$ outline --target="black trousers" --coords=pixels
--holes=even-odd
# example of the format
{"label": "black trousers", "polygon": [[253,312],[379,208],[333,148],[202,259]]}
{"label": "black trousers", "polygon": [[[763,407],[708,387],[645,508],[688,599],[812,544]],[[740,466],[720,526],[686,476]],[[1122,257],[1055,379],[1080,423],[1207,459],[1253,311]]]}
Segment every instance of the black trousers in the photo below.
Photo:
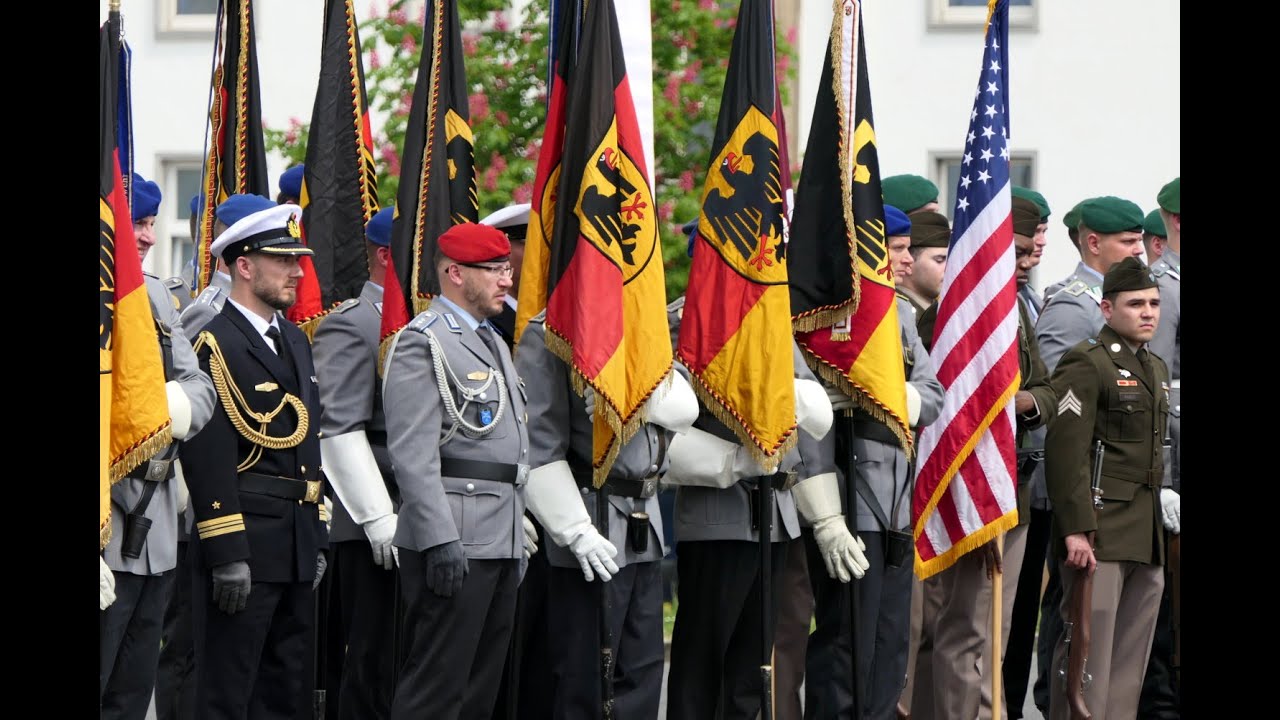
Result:
{"label": "black trousers", "polygon": [[396,678],[393,647],[396,581],[395,570],[388,570],[373,562],[371,546],[367,541],[344,541],[331,545],[331,569],[336,602],[330,606],[330,623],[338,626],[337,637],[331,640],[326,651],[333,665],[346,649],[342,659],[339,682],[328,687],[328,703],[331,716],[336,705],[338,718],[345,720],[383,720],[389,717]]}
{"label": "black trousers", "polygon": [[246,609],[234,614],[226,614],[212,602],[212,578],[197,557],[193,564],[192,609],[196,666],[196,717],[202,720],[226,720],[294,718],[297,714],[307,662],[308,638],[313,631],[315,607],[311,582],[253,582]]}
{"label": "black trousers", "polygon": [[[745,541],[697,541],[679,543],[677,572],[680,579],[679,603],[672,640],[667,709],[667,720],[753,720],[760,711],[762,643],[760,543]],[[784,573],[789,542],[771,543],[771,615],[767,632],[772,646],[780,583]]]}
{"label": "black trousers", "polygon": [[141,720],[146,717],[156,679],[163,620],[175,572],[171,570],[151,577],[122,572],[115,573],[116,601],[100,614],[100,719]]}
{"label": "black trousers", "polygon": [[1063,623],[1060,610],[1063,594],[1063,589],[1058,560],[1052,557],[1053,550],[1051,542],[1046,553],[1048,568],[1048,580],[1040,603],[1040,626],[1036,644],[1038,676],[1033,689],[1033,696],[1035,704],[1045,716],[1049,717],[1050,693],[1050,680],[1059,681],[1056,668],[1052,667],[1052,658],[1059,639],[1063,631]]}
{"label": "black trousers", "polygon": [[1166,566],[1166,582],[1161,600],[1152,648],[1144,679],[1139,708],[1139,717],[1143,720],[1176,720],[1180,719],[1180,691],[1174,672],[1173,654],[1174,646],[1172,606],[1171,599],[1172,581]]}
{"label": "black trousers", "polygon": [[1002,670],[1005,700],[1009,720],[1021,719],[1029,682],[1030,666],[1035,645],[1036,629],[1040,614],[1040,589],[1044,578],[1045,560],[1049,545],[1052,511],[1032,509],[1027,533],[1027,542],[1010,622],[1009,637]]}
{"label": "black trousers", "polygon": [[[323,720],[337,720],[340,701],[340,686],[344,660],[344,642],[340,610],[340,600],[336,585],[337,568],[333,553],[326,552],[327,564],[320,585],[314,590],[312,631],[307,633],[305,649],[302,654],[303,665],[295,720],[314,720],[316,716],[317,688],[325,690],[325,711]],[[323,663],[323,669],[318,677],[316,662]]]}
{"label": "black trousers", "polygon": [[188,554],[190,542],[180,541],[177,547],[177,565],[170,598],[164,617],[155,692],[157,720],[190,720],[194,717],[195,689],[194,679],[195,659],[193,639],[191,605],[191,566]]}
{"label": "black trousers", "polygon": [[[515,624],[492,716],[493,720],[552,720],[553,689],[549,650],[547,602],[549,565],[545,550],[541,549],[531,557],[517,594]],[[543,541],[550,542],[535,518],[534,523]]]}
{"label": "black trousers", "polygon": [[[614,703],[613,717],[617,720],[650,720],[657,717],[660,703],[664,656],[662,621],[662,582],[660,561],[629,564],[602,586],[609,594],[611,609],[608,619],[615,662],[613,679]],[[599,627],[600,581],[585,582],[581,570],[551,566],[549,576],[549,640],[554,688],[554,717],[558,720],[598,720],[602,712]]]}
{"label": "black trousers", "polygon": [[[866,547],[865,553],[870,565],[864,578],[851,582],[859,602],[856,635],[859,669],[860,710],[864,719],[889,720],[896,718],[896,707],[904,686],[909,645],[912,566],[908,562],[897,568],[888,568],[884,561],[885,543],[884,532],[858,532]],[[811,719],[852,718],[852,675],[849,634],[849,592],[846,585],[829,576],[811,529],[803,532],[815,604],[816,628],[808,640],[805,717]]]}
{"label": "black trousers", "polygon": [[518,560],[468,560],[468,571],[460,591],[448,599],[438,596],[426,586],[424,553],[399,549],[399,572],[405,609],[404,628],[406,655],[392,703],[391,717],[406,720],[487,720],[491,715],[513,623],[518,576]]}

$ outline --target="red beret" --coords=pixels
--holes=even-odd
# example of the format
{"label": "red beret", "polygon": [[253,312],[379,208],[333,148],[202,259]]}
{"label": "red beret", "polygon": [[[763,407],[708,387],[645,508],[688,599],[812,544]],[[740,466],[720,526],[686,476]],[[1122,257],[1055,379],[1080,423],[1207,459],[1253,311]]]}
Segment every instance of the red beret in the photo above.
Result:
{"label": "red beret", "polygon": [[438,244],[442,253],[458,263],[473,263],[506,260],[510,255],[510,243],[505,233],[499,229],[486,225],[467,222],[452,226],[439,237]]}

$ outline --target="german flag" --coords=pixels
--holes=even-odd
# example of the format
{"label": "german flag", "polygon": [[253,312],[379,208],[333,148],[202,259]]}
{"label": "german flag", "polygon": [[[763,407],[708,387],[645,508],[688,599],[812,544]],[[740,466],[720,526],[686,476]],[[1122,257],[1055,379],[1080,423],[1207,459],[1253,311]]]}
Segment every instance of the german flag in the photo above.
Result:
{"label": "german flag", "polygon": [[[669,327],[666,319],[664,277],[653,199],[623,57],[613,0],[590,0],[582,19],[576,58],[567,69],[564,101],[565,137],[546,270],[548,347],[571,367],[574,389],[581,394],[590,385],[597,395],[593,434],[593,475],[596,488],[602,485],[621,447],[640,428],[642,404],[669,378],[672,362]],[[521,308],[527,302],[522,291]]]}
{"label": "german flag", "polygon": [[210,252],[216,207],[231,194],[246,193],[271,197],[271,184],[267,171],[263,136],[257,62],[250,0],[221,0],[214,44],[215,67],[212,75],[206,143],[207,148],[202,177],[202,200],[197,245],[197,293],[208,285],[217,264]]}
{"label": "german flag", "polygon": [[100,551],[110,540],[110,485],[172,442],[163,367],[157,335],[134,238],[131,213],[120,171],[118,140],[118,111],[128,100],[119,96],[121,85],[121,13],[112,10],[100,31]]}
{"label": "german flag", "polygon": [[456,0],[428,0],[421,56],[406,133],[396,208],[392,227],[391,258],[386,276],[381,334],[384,341],[426,308],[440,289],[433,260],[438,237],[454,224],[479,221],[467,87]]}
{"label": "german flag", "polygon": [[861,408],[895,432],[909,457],[913,451],[913,438],[908,426],[904,366],[892,271],[885,243],[885,224],[862,23],[859,1],[847,0],[835,13],[796,200],[789,254],[792,312],[797,341],[813,371],[848,394]]}
{"label": "german flag", "polygon": [[301,293],[297,304],[290,311],[290,319],[307,331],[328,309],[349,298],[358,297],[369,274],[363,227],[379,209],[360,42],[353,0],[326,0],[321,52],[320,75],[311,118],[300,203],[303,211],[302,231],[307,245],[313,250],[311,279],[315,295],[304,299]]}
{"label": "german flag", "polygon": [[791,315],[786,262],[788,228],[782,142],[776,119],[777,98],[772,0],[742,0],[725,81],[716,133],[706,177],[677,353],[694,378],[693,386],[702,402],[766,465],[796,444]]}

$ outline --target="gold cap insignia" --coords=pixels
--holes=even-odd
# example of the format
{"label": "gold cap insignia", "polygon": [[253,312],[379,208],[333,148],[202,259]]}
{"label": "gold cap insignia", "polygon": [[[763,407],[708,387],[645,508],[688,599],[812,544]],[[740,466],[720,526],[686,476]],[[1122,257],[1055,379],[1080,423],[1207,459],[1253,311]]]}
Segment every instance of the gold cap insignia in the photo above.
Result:
{"label": "gold cap insignia", "polygon": [[297,221],[297,215],[293,213],[287,223],[287,229],[291,237],[296,238],[301,238],[300,228]]}

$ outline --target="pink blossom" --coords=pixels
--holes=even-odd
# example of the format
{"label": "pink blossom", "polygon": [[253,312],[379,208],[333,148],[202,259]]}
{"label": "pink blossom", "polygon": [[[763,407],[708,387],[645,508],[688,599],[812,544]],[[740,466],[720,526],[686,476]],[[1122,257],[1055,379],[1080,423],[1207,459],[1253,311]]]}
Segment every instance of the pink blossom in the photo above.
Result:
{"label": "pink blossom", "polygon": [[498,110],[500,111],[496,111],[494,116],[496,121],[499,125],[506,126],[509,122],[509,118],[508,114],[504,111]]}
{"label": "pink blossom", "polygon": [[500,11],[495,11],[493,17],[494,29],[498,32],[507,32],[509,29],[509,22],[504,12]]}
{"label": "pink blossom", "polygon": [[473,122],[482,121],[488,117],[489,109],[488,97],[481,93],[474,93],[469,96],[469,107],[470,117]]}
{"label": "pink blossom", "polygon": [[379,69],[382,65],[380,55],[376,49],[371,51],[369,61],[370,69],[375,70]]}
{"label": "pink blossom", "polygon": [[669,200],[659,204],[659,218],[662,223],[666,223],[670,221],[673,215],[675,203]]}
{"label": "pink blossom", "polygon": [[535,159],[539,155],[542,143],[542,138],[538,138],[527,145],[524,151],[524,157],[527,159]]}
{"label": "pink blossom", "polygon": [[485,190],[491,192],[496,191],[496,189],[498,174],[494,167],[491,167],[485,171],[483,183]]}
{"label": "pink blossom", "polygon": [[532,41],[532,36],[530,32],[524,31],[521,35],[521,39],[522,43],[526,44],[530,44]]}
{"label": "pink blossom", "polygon": [[788,43],[794,45],[797,40],[797,27],[792,25],[787,31],[785,36]]}
{"label": "pink blossom", "polygon": [[692,191],[694,187],[694,177],[692,171],[687,170],[682,172],[679,179],[679,185],[682,190],[686,192]]}
{"label": "pink blossom", "polygon": [[400,45],[405,51],[412,53],[417,48],[417,42],[412,34],[405,33]]}
{"label": "pink blossom", "polygon": [[672,0],[672,13],[678,13],[681,8],[681,3],[677,0]]}
{"label": "pink blossom", "polygon": [[477,52],[479,39],[474,33],[464,33],[462,37],[464,55],[468,57],[474,56]]}
{"label": "pink blossom", "polygon": [[506,172],[507,162],[503,156],[496,151],[494,151],[491,155],[489,160],[491,169],[498,173]]}
{"label": "pink blossom", "polygon": [[516,187],[513,191],[513,198],[516,203],[522,203],[531,202],[532,196],[532,187],[531,183],[525,183]]}
{"label": "pink blossom", "polygon": [[387,172],[393,175],[399,175],[400,169],[400,158],[394,144],[388,142],[383,144],[380,150],[380,155],[382,160],[386,165]]}
{"label": "pink blossom", "polygon": [[709,11],[715,9],[715,4],[714,0],[699,0],[698,4],[700,9],[704,11]]}
{"label": "pink blossom", "polygon": [[301,121],[297,116],[292,116],[289,120],[289,127],[294,130],[299,129],[302,125]]}
{"label": "pink blossom", "polygon": [[776,66],[776,72],[779,77],[784,76],[790,68],[791,62],[790,56],[783,54],[777,55]]}
{"label": "pink blossom", "polygon": [[663,94],[667,101],[674,104],[679,102],[680,75],[673,73],[668,76],[668,80],[664,89]]}
{"label": "pink blossom", "polygon": [[685,113],[690,116],[695,115],[701,108],[703,103],[699,101],[690,100],[685,103]]}
{"label": "pink blossom", "polygon": [[407,23],[407,15],[403,9],[395,9],[389,11],[388,16],[389,20],[396,25],[402,26]]}
{"label": "pink blossom", "polygon": [[292,145],[297,142],[299,135],[297,128],[292,128],[286,132],[284,136],[285,145]]}

